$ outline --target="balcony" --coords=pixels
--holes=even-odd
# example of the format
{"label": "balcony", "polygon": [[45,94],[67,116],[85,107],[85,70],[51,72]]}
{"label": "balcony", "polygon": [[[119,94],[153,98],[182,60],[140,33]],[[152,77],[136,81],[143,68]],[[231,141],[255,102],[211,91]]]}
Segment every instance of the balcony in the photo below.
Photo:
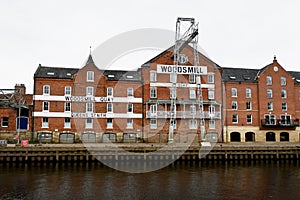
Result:
{"label": "balcony", "polygon": [[282,129],[295,130],[296,127],[299,126],[299,119],[291,120],[284,120],[280,119],[268,120],[265,119],[261,120],[261,129]]}
{"label": "balcony", "polygon": [[[176,114],[176,118],[189,119],[196,118],[200,118],[200,112],[192,113],[194,112],[186,111],[177,111]],[[171,114],[171,112],[169,111],[157,111],[156,113],[152,113],[149,111],[146,112],[146,117],[149,118],[170,118]],[[204,112],[202,117],[205,119],[221,119],[221,112],[210,113],[208,112]]]}

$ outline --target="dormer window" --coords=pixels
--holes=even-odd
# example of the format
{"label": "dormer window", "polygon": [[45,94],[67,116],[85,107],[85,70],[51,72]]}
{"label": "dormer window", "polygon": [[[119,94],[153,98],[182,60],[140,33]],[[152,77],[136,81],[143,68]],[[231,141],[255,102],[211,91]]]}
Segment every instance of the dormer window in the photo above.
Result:
{"label": "dormer window", "polygon": [[236,76],[232,75],[231,75],[228,77],[232,80],[235,80],[236,78]]}
{"label": "dormer window", "polygon": [[92,71],[87,71],[87,81],[90,82],[94,82],[94,72]]}
{"label": "dormer window", "polygon": [[112,74],[109,74],[108,77],[110,78],[114,78],[116,76]]}
{"label": "dormer window", "polygon": [[54,76],[54,72],[47,72],[47,75],[52,76]]}

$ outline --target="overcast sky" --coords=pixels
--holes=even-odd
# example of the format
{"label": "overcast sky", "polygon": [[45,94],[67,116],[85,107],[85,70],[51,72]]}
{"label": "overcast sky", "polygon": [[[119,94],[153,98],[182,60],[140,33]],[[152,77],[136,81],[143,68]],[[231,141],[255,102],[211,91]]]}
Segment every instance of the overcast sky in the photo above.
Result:
{"label": "overcast sky", "polygon": [[[45,66],[72,67],[80,68],[87,58],[90,46],[95,48],[112,37],[127,31],[144,28],[157,28],[175,31],[175,24],[177,17],[192,17],[199,22],[199,44],[211,59],[221,66],[230,67],[261,68],[272,62],[275,54],[279,63],[287,70],[300,71],[300,30],[299,26],[300,12],[300,1],[294,0],[285,1],[279,0],[254,0],[250,1],[242,0],[165,0],[138,0],[80,1],[72,0],[68,1],[58,0],[45,1],[33,0],[12,0],[0,2],[0,64],[1,68],[0,79],[0,88],[13,88],[16,83],[25,83],[29,93],[32,93],[34,73],[39,63]],[[136,66],[144,62],[138,63],[132,61]],[[147,56],[143,61],[150,60]]]}

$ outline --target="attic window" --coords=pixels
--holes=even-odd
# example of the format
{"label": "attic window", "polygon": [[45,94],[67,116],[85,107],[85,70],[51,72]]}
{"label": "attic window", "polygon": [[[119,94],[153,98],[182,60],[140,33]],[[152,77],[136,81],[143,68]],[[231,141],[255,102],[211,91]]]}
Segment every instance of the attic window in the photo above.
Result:
{"label": "attic window", "polygon": [[246,75],[243,75],[244,80],[250,80],[250,76]]}
{"label": "attic window", "polygon": [[131,75],[127,75],[127,78],[132,79],[134,77]]}
{"label": "attic window", "polygon": [[71,73],[67,73],[67,76],[71,76]]}
{"label": "attic window", "polygon": [[112,74],[109,74],[108,77],[110,78],[114,78],[116,76]]}
{"label": "attic window", "polygon": [[47,72],[47,75],[49,75],[53,76],[54,74],[54,72]]}
{"label": "attic window", "polygon": [[231,80],[235,80],[236,78],[237,77],[233,75],[229,75],[229,77]]}

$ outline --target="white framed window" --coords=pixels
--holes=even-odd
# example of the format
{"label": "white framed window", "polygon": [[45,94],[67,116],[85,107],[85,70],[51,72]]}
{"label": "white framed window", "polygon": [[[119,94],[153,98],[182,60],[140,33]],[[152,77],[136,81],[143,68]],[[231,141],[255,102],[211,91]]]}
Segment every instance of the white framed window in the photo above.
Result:
{"label": "white framed window", "polygon": [[94,72],[92,71],[87,71],[87,82],[94,82]]}
{"label": "white framed window", "polygon": [[86,96],[93,96],[94,94],[94,87],[89,86],[87,87],[86,88]]}
{"label": "white framed window", "polygon": [[133,119],[131,118],[127,118],[127,124],[126,128],[129,129],[133,129]]}
{"label": "white framed window", "polygon": [[65,118],[64,121],[64,128],[71,128],[71,119],[69,118]]}
{"label": "white framed window", "polygon": [[272,89],[267,89],[267,98],[272,98],[272,96],[273,98]]}
{"label": "white framed window", "polygon": [[195,83],[195,74],[189,74],[189,83]]}
{"label": "white framed window", "polygon": [[212,84],[213,82],[214,84],[214,74],[208,74],[208,83]]}
{"label": "white framed window", "polygon": [[281,89],[281,97],[283,98],[287,98],[287,92],[284,88],[282,91]]}
{"label": "white framed window", "polygon": [[291,123],[291,115],[290,115],[284,114],[286,115],[280,115],[280,124],[285,125],[290,125]]}
{"label": "white framed window", "polygon": [[150,90],[150,98],[157,98],[157,91],[156,87],[151,87]]}
{"label": "white framed window", "polygon": [[190,105],[190,113],[192,114],[196,114],[196,106],[194,105]]}
{"label": "white framed window", "polygon": [[157,127],[157,119],[152,119],[154,118],[150,119],[150,129],[156,129]]}
{"label": "white framed window", "polygon": [[127,112],[129,113],[133,113],[133,105],[134,104],[130,103],[128,104],[127,105]]}
{"label": "white framed window", "polygon": [[266,76],[266,84],[268,85],[272,85],[272,77],[270,76]]}
{"label": "white framed window", "polygon": [[209,108],[209,114],[215,114],[215,106],[214,105],[210,105]]}
{"label": "white framed window", "polygon": [[177,74],[175,73],[170,73],[170,82],[172,83],[176,83],[177,81]]}
{"label": "white framed window", "polygon": [[71,86],[65,86],[65,96],[71,96]]}
{"label": "white framed window", "polygon": [[281,86],[285,86],[286,84],[286,77],[285,76],[281,76]]}
{"label": "white framed window", "polygon": [[152,114],[156,114],[157,112],[157,104],[153,104],[151,105],[150,106],[150,113]]}
{"label": "white framed window", "polygon": [[111,118],[107,118],[107,129],[112,129],[113,127],[113,119]]}
{"label": "white framed window", "polygon": [[113,104],[111,103],[107,103],[107,112],[109,113],[113,113]]}
{"label": "white framed window", "polygon": [[209,120],[209,129],[215,129],[215,120]]}
{"label": "white framed window", "polygon": [[71,110],[71,103],[69,102],[65,102],[65,112],[70,112]]}
{"label": "white framed window", "polygon": [[107,90],[107,95],[108,97],[112,97],[113,95],[113,88],[112,87],[108,87]]}
{"label": "white framed window", "polygon": [[210,99],[211,100],[215,98],[214,95],[214,90],[209,89],[208,92],[208,99]]}
{"label": "white framed window", "polygon": [[282,102],[282,111],[287,111],[288,110],[287,106],[287,102]]}
{"label": "white framed window", "polygon": [[92,113],[93,111],[93,103],[89,102],[87,102],[86,105],[86,113]]}
{"label": "white framed window", "polygon": [[246,98],[251,98],[251,89],[250,88],[246,88]]}
{"label": "white framed window", "polygon": [[248,101],[246,103],[246,110],[252,110],[252,102]]}
{"label": "white framed window", "polygon": [[48,128],[49,127],[48,118],[47,117],[43,117],[42,120],[42,128]]}
{"label": "white framed window", "polygon": [[50,103],[48,102],[43,102],[43,111],[45,112],[49,112],[50,108]]}
{"label": "white framed window", "polygon": [[195,119],[190,119],[189,122],[189,129],[197,129],[197,120]]}
{"label": "white framed window", "polygon": [[273,102],[268,102],[267,105],[269,111],[272,111],[273,109]]}
{"label": "white framed window", "polygon": [[87,118],[86,121],[85,128],[88,129],[92,129],[93,127],[93,119],[91,118]]}
{"label": "white framed window", "polygon": [[272,114],[267,114],[264,116],[266,125],[275,125],[276,123],[276,115]]}
{"label": "white framed window", "polygon": [[50,86],[48,85],[44,85],[43,88],[43,95],[50,95]]}
{"label": "white framed window", "polygon": [[247,119],[247,124],[252,124],[252,115],[251,114],[247,114],[246,118],[247,117],[246,121]]}
{"label": "white framed window", "polygon": [[156,75],[156,71],[150,71],[150,82],[156,82],[157,78]]}
{"label": "white framed window", "polygon": [[127,88],[127,96],[129,97],[133,97],[134,95],[134,93],[133,88]]}
{"label": "white framed window", "polygon": [[9,118],[7,117],[2,117],[1,120],[1,127],[8,127],[8,122]]}
{"label": "white framed window", "polygon": [[233,97],[237,97],[237,88],[231,88],[231,96]]}
{"label": "white framed window", "polygon": [[237,101],[232,101],[232,110],[237,110],[238,109],[238,105]]}
{"label": "white framed window", "polygon": [[170,99],[176,99],[176,88],[170,88]]}
{"label": "white framed window", "polygon": [[194,89],[190,89],[189,92],[190,99],[195,99],[196,97],[196,90]]}
{"label": "white framed window", "polygon": [[232,117],[232,123],[238,123],[238,114],[233,114]]}

